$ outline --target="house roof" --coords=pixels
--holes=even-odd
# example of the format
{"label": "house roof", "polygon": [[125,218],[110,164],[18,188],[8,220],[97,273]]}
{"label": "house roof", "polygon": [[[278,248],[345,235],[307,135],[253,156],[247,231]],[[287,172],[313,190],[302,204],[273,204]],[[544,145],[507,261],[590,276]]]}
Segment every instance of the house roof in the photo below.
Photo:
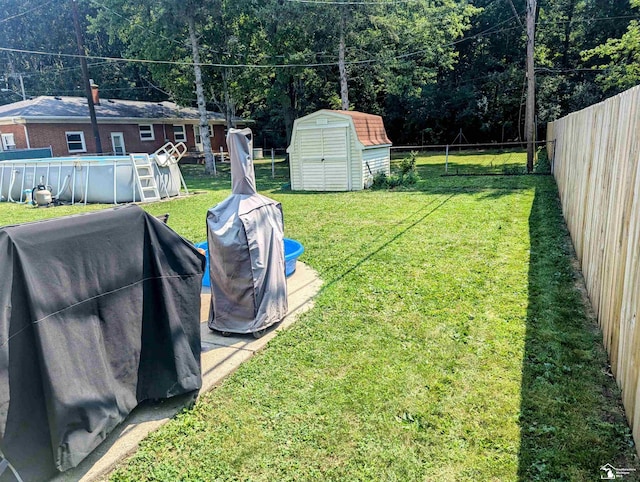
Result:
{"label": "house roof", "polygon": [[[100,104],[95,106],[96,118],[103,121],[108,120],[164,120],[168,121],[181,120],[199,120],[199,115],[197,109],[186,107],[181,107],[171,102],[150,102],[113,99],[100,99]],[[34,121],[54,118],[63,119],[89,119],[89,111],[86,97],[64,97],[40,96],[32,99],[0,106],[0,119],[6,118],[21,119]],[[224,116],[218,113],[208,112],[209,121],[224,123]]]}
{"label": "house roof", "polygon": [[353,120],[354,126],[360,142],[365,146],[371,146],[393,144],[387,136],[382,117],[377,115],[353,111],[335,110],[329,112],[335,112],[341,114],[350,116]]}

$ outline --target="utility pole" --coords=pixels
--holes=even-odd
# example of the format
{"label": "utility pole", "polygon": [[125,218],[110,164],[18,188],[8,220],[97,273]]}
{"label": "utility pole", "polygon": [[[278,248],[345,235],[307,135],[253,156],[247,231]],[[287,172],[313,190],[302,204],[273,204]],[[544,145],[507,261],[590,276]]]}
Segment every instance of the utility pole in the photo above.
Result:
{"label": "utility pole", "polygon": [[527,0],[527,15],[526,19],[527,31],[527,50],[526,54],[527,86],[526,111],[525,120],[525,135],[527,143],[527,172],[531,173],[533,171],[534,155],[535,117],[535,83],[534,60],[534,49],[535,23],[537,4],[536,0]]}
{"label": "utility pole", "polygon": [[[9,55],[7,59],[9,69],[9,73],[5,77],[14,79],[18,78],[20,83],[22,99],[24,101],[26,100],[26,96],[23,79],[23,73],[16,73],[14,69],[13,64]],[[8,83],[5,84],[6,90],[10,90],[9,89]]]}
{"label": "utility pole", "polygon": [[21,92],[23,100],[24,101],[26,101],[26,97],[23,79],[23,77],[21,73],[19,74],[15,74],[13,75],[19,77]]}
{"label": "utility pole", "polygon": [[[0,78],[0,81],[3,80],[5,81],[5,88],[0,88],[0,92],[11,92],[17,95],[21,95],[24,102],[26,100],[26,96],[22,74],[7,74],[6,79],[2,78]],[[19,78],[21,90],[21,94],[11,89],[7,81],[8,78]]]}
{"label": "utility pole", "polygon": [[88,103],[89,110],[92,128],[94,136],[96,148],[96,151],[99,155],[103,153],[102,148],[93,99],[92,91],[90,83],[86,58],[86,53],[83,44],[82,36],[77,8],[77,0],[71,0],[72,5],[78,52],[80,59],[81,66],[83,77],[83,82],[85,85],[85,91]]}
{"label": "utility pole", "polygon": [[340,22],[339,27],[340,27],[339,50],[339,73],[340,81],[341,103],[341,109],[346,111],[349,110],[348,83],[345,56],[345,52],[346,48],[345,43],[346,17],[347,13],[346,10],[347,6],[344,6],[340,13]]}

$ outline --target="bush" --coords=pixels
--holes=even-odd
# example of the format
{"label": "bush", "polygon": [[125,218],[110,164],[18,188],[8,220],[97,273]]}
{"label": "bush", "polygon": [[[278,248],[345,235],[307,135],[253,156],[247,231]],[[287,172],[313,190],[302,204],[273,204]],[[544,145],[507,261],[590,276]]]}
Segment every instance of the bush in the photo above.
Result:
{"label": "bush", "polygon": [[539,173],[551,173],[551,164],[546,147],[540,147],[537,152],[537,161],[534,167],[534,172]]}
{"label": "bush", "polygon": [[394,188],[402,185],[403,183],[403,177],[395,174],[393,174],[389,176],[387,180],[388,184],[388,188]]}
{"label": "bush", "polygon": [[505,175],[520,175],[526,173],[526,167],[524,168],[520,166],[504,166],[502,169],[502,173]]}
{"label": "bush", "polygon": [[387,176],[384,172],[379,172],[374,175],[373,181],[371,187],[373,189],[391,189],[404,186],[411,186],[416,184],[419,179],[419,176],[416,169],[416,159],[418,152],[412,151],[409,155],[401,160],[398,166],[400,171]]}
{"label": "bush", "polygon": [[403,180],[402,184],[405,185],[415,185],[419,179],[419,177],[416,171],[415,170],[407,173],[403,176]]}
{"label": "bush", "polygon": [[387,189],[388,187],[388,180],[387,175],[383,172],[377,172],[373,178],[373,182],[371,186],[372,189]]}
{"label": "bush", "polygon": [[408,157],[403,158],[399,165],[400,169],[400,176],[403,177],[409,173],[416,174],[416,159],[418,152],[416,151],[411,151]]}

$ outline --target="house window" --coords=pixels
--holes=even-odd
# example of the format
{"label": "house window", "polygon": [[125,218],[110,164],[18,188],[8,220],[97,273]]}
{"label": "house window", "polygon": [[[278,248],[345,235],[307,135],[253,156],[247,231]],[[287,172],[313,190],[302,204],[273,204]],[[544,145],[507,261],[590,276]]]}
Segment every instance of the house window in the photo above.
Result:
{"label": "house window", "polygon": [[86,147],[84,134],[81,130],[76,132],[66,132],[65,134],[69,153],[75,153],[86,152]]}
{"label": "house window", "polygon": [[16,149],[15,139],[13,133],[3,133],[5,134],[1,134],[2,148],[4,150],[11,150]]}
{"label": "house window", "polygon": [[151,141],[155,140],[154,132],[152,124],[139,124],[139,128],[140,138],[141,141]]}
{"label": "house window", "polygon": [[186,142],[187,139],[186,135],[185,126],[183,125],[173,125],[174,140],[177,142]]}
{"label": "house window", "polygon": [[[200,128],[200,125],[195,125],[193,126],[194,132],[195,143],[196,145],[200,145],[202,144],[202,140]],[[209,133],[210,139],[213,139],[214,135],[214,130],[210,125],[209,128]]]}

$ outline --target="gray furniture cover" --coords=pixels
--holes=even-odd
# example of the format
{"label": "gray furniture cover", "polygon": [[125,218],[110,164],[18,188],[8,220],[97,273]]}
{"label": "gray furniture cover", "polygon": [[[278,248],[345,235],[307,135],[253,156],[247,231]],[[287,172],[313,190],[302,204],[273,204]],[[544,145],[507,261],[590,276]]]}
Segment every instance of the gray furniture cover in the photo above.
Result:
{"label": "gray furniture cover", "polygon": [[131,205],[92,213],[0,228],[0,395],[0,450],[5,459],[0,458],[0,481],[15,481],[14,469],[24,481],[44,480],[79,463],[143,400],[165,398],[199,389],[201,385],[200,352],[200,291],[205,259],[194,247],[158,219]]}
{"label": "gray furniture cover", "polygon": [[257,193],[251,152],[250,129],[230,129],[227,138],[227,142],[231,163],[232,195],[208,211],[207,219],[211,290],[211,305],[209,317],[209,329],[233,333],[256,333],[281,320],[287,314],[287,296],[283,240],[283,215],[280,203]]}

